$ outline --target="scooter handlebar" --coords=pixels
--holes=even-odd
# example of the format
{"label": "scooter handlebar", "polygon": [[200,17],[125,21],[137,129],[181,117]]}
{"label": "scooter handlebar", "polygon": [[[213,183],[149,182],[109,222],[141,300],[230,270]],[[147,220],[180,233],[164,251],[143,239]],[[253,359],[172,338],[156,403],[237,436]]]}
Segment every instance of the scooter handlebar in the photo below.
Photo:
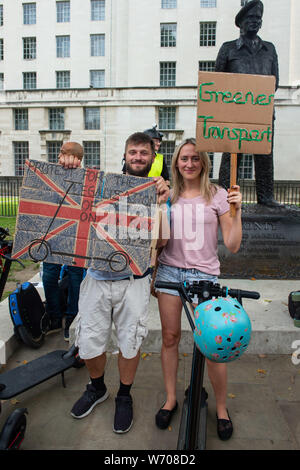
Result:
{"label": "scooter handlebar", "polygon": [[260,298],[260,294],[258,292],[254,291],[249,291],[233,289],[229,289],[228,291],[228,295],[235,298],[239,297],[252,299],[256,299],[256,300]]}
{"label": "scooter handlebar", "polygon": [[219,287],[221,285],[210,282],[203,281],[201,284],[201,281],[191,284],[187,282],[183,283],[175,283],[160,281],[155,282],[155,287],[158,288],[173,290],[184,293],[184,291],[194,294],[204,295],[204,297],[214,296],[218,296],[225,297],[229,295],[235,298],[240,298],[259,299],[261,294],[257,293],[259,292],[234,289],[229,289],[226,287]]}

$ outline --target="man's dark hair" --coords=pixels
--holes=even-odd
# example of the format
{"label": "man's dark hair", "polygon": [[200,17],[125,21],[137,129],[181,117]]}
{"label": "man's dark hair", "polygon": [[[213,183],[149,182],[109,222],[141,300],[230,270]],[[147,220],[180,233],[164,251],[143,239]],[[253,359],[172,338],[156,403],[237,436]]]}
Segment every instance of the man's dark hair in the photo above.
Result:
{"label": "man's dark hair", "polygon": [[143,132],[136,132],[128,137],[125,143],[125,153],[126,153],[128,145],[132,145],[132,144],[136,145],[143,144],[150,144],[151,150],[153,155],[155,155],[155,149],[153,140],[148,135]]}

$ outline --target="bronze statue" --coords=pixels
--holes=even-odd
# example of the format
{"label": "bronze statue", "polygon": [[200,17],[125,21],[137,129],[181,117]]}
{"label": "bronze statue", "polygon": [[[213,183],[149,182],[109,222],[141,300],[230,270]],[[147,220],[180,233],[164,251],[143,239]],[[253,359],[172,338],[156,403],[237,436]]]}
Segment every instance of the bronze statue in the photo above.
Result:
{"label": "bronze statue", "polygon": [[[220,49],[217,57],[215,70],[218,72],[241,73],[264,75],[274,75],[276,78],[276,90],[279,82],[278,61],[275,46],[270,42],[263,41],[257,34],[262,25],[262,19],[264,7],[262,1],[258,0],[251,0],[244,5],[236,16],[235,21],[236,26],[240,28],[240,37],[236,40],[223,43]],[[275,207],[280,204],[274,200],[273,188],[274,184],[273,157],[273,147],[274,135],[272,141],[272,149],[270,155],[254,155],[257,201],[258,203],[271,207]],[[230,154],[224,153],[222,158],[219,175],[219,184],[228,189],[230,182]],[[241,158],[238,158],[238,168],[240,163]],[[274,128],[274,117],[273,115],[273,130]]]}

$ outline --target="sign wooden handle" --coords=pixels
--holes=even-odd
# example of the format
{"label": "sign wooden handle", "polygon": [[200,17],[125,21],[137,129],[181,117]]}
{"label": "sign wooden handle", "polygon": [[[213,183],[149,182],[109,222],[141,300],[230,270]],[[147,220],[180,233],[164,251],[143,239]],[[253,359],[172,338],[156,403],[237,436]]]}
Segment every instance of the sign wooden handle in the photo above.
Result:
{"label": "sign wooden handle", "polygon": [[[235,153],[233,154],[231,154],[230,169],[230,191],[232,188],[232,186],[236,185],[237,179],[237,154]],[[233,217],[236,215],[236,209],[234,204],[230,204],[230,216]]]}

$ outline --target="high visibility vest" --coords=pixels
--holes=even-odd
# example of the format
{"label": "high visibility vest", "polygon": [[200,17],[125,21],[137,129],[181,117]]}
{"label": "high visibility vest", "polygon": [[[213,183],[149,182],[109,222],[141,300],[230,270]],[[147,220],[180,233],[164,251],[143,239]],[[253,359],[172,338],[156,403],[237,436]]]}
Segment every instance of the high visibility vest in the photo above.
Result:
{"label": "high visibility vest", "polygon": [[160,176],[162,172],[163,166],[163,155],[158,153],[157,153],[151,168],[149,174],[148,172],[148,177],[153,177]]}

